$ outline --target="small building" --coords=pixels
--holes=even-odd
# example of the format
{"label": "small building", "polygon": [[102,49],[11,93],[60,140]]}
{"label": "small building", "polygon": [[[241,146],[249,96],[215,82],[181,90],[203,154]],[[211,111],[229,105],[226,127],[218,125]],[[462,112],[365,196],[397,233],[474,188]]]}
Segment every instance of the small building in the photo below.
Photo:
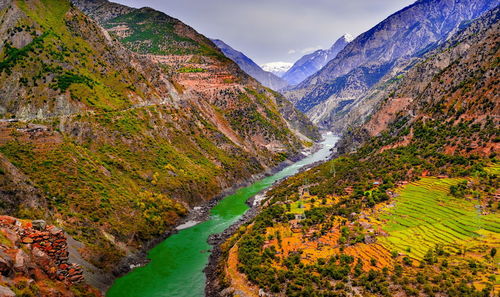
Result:
{"label": "small building", "polygon": [[306,218],[305,214],[295,214],[295,220],[299,220],[298,221],[306,219]]}

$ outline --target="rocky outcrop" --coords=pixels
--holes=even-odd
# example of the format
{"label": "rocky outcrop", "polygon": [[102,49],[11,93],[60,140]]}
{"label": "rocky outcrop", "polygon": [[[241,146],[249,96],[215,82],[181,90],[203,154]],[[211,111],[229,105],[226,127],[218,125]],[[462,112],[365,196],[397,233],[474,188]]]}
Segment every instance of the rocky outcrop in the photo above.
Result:
{"label": "rocky outcrop", "polygon": [[[36,290],[40,293],[31,296],[101,296],[100,293],[83,284],[84,279],[82,269],[79,265],[68,262],[68,251],[66,238],[62,230],[52,225],[47,225],[43,220],[25,221],[7,216],[0,216],[0,272],[3,277],[0,281],[0,296],[17,296],[14,294],[28,294],[28,289],[22,289],[21,282],[30,282],[29,291]],[[54,285],[50,289],[43,284],[47,280],[51,280]],[[69,290],[72,285],[76,290]]]}
{"label": "rocky outcrop", "polygon": [[459,29],[465,23],[476,18],[499,4],[499,0],[491,1],[482,0],[466,1],[453,1],[421,0],[392,15],[368,31],[360,35],[343,50],[319,72],[309,78],[292,90],[286,93],[286,97],[296,104],[302,111],[307,112],[311,119],[322,127],[332,129],[338,132],[344,132],[356,119],[347,118],[350,113],[357,109],[371,110],[379,101],[375,100],[366,107],[358,99],[371,93],[372,88],[380,82],[386,81],[401,74],[404,70],[408,60],[420,56],[439,45]]}
{"label": "rocky outcrop", "polygon": [[100,21],[106,21],[131,12],[135,9],[130,7],[116,3],[105,0],[72,0],[73,3],[78,7],[86,14],[92,18],[97,19]]}

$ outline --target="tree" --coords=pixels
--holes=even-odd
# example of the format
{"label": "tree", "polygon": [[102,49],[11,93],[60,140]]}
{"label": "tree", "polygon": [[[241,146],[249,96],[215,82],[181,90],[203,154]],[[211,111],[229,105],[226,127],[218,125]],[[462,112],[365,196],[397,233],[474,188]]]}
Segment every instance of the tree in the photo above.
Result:
{"label": "tree", "polygon": [[497,250],[494,246],[490,251],[490,255],[493,259],[494,258],[497,252]]}

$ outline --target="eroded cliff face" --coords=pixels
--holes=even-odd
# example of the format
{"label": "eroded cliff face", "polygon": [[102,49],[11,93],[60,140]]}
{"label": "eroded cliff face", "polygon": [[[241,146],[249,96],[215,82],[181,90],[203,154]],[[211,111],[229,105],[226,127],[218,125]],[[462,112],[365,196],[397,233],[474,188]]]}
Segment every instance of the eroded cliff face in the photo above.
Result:
{"label": "eroded cliff face", "polygon": [[[44,218],[61,227],[77,240],[85,244],[81,249],[83,257],[99,268],[110,270],[122,257],[142,247],[145,242],[170,230],[189,209],[214,198],[222,192],[272,168],[302,151],[307,136],[318,137],[318,131],[280,95],[263,87],[243,72],[207,39],[179,21],[150,9],[136,10],[108,3],[91,2],[104,11],[101,20],[124,17],[109,23],[107,31],[67,1],[53,0],[8,0],[0,3],[0,67],[0,163],[0,188],[3,212],[25,218]],[[136,39],[138,43],[117,42],[120,27],[137,18],[144,18],[161,30],[149,36],[151,26],[137,28],[137,34],[159,40],[157,53],[147,47],[141,52],[141,44],[149,44],[147,40]],[[306,133],[294,133],[292,129],[302,130],[306,126]],[[288,111],[283,117],[279,110]]]}
{"label": "eroded cliff face", "polygon": [[380,86],[363,101],[373,100],[372,111],[350,115],[359,119],[366,119],[363,124],[346,135],[344,144],[340,144],[344,149],[355,150],[361,139],[380,135],[383,131],[396,134],[407,128],[408,132],[395,146],[408,144],[415,137],[412,127],[415,123],[430,120],[449,125],[459,130],[452,135],[447,135],[447,141],[444,151],[450,154],[476,154],[487,156],[498,151],[499,147],[492,135],[499,123],[496,116],[500,111],[498,96],[499,89],[498,70],[498,45],[500,41],[499,29],[500,9],[496,8],[474,22],[469,24],[450,38],[447,42],[418,59],[407,62],[408,71],[400,77]]}
{"label": "eroded cliff face", "polygon": [[83,271],[79,265],[69,262],[68,244],[63,231],[51,225],[46,225],[45,221],[38,220],[34,221],[22,220],[7,216],[0,216],[0,272],[2,276],[0,283],[0,295],[5,297],[24,296],[45,296],[49,297],[62,296],[103,296],[96,290],[83,283]]}
{"label": "eroded cliff face", "polygon": [[372,96],[382,84],[386,83],[404,73],[407,69],[409,61],[420,56],[439,45],[459,29],[463,24],[480,16],[485,12],[497,6],[499,1],[447,1],[425,0],[416,3],[390,16],[385,20],[370,30],[360,35],[352,42],[334,59],[319,72],[285,94],[287,98],[296,103],[297,107],[308,114],[312,121],[322,127],[330,129],[340,133],[345,131],[352,125],[360,124],[361,119],[350,114],[364,114],[373,111],[373,106],[380,102],[378,98]]}

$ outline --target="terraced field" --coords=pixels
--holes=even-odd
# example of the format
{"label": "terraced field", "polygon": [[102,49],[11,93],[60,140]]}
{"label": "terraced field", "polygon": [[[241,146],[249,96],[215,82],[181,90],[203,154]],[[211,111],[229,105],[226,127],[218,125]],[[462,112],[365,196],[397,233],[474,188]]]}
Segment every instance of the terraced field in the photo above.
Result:
{"label": "terraced field", "polygon": [[380,217],[386,223],[381,227],[390,235],[386,237],[379,237],[379,242],[389,249],[404,253],[419,260],[423,258],[427,251],[439,244],[446,246],[452,245],[456,247],[463,244],[467,245],[471,240],[475,241],[492,240],[496,242],[500,241],[500,217],[495,214],[482,215],[480,209],[476,207],[479,203],[473,199],[466,199],[456,198],[449,195],[449,187],[464,180],[458,179],[450,179],[424,178],[419,181],[405,186],[398,191],[399,195],[391,206],[386,207]]}

